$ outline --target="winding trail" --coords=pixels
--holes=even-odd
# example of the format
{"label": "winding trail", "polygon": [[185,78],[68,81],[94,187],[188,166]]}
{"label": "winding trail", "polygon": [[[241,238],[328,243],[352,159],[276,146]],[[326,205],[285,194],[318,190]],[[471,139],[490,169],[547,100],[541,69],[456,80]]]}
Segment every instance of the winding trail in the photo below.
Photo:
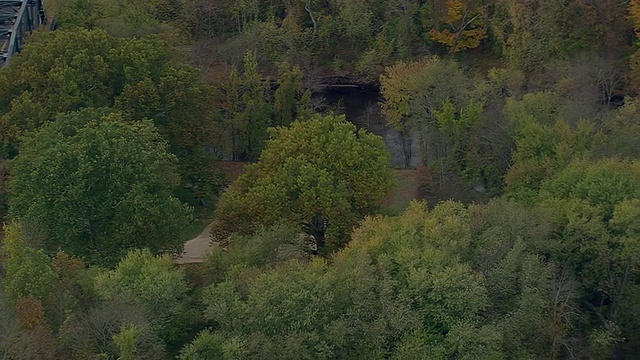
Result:
{"label": "winding trail", "polygon": [[186,264],[203,263],[207,255],[212,250],[211,231],[211,223],[205,227],[205,229],[198,236],[190,240],[185,243],[183,253],[173,261],[176,264]]}

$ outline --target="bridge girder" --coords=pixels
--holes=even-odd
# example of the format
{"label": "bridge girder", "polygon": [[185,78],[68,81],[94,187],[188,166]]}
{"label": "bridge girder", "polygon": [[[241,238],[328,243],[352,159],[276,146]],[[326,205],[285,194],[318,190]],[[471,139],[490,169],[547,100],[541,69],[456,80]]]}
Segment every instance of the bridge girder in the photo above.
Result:
{"label": "bridge girder", "polygon": [[7,66],[12,56],[21,50],[25,42],[27,35],[38,28],[45,21],[42,0],[0,0],[0,67]]}

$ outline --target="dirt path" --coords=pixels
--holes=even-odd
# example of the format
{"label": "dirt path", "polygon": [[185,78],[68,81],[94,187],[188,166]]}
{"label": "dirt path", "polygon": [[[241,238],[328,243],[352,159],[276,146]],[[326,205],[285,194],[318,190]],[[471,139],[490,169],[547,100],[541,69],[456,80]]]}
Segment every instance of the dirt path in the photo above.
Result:
{"label": "dirt path", "polygon": [[[210,234],[211,224],[209,224],[198,236],[190,240],[185,243],[183,252],[180,256],[175,258],[174,263],[179,264],[187,264],[202,263],[212,248],[211,238]],[[233,182],[243,173],[247,163],[242,162],[224,161],[219,161],[217,164],[219,168],[225,175],[229,183]]]}
{"label": "dirt path", "polygon": [[206,256],[212,248],[210,229],[211,231],[211,224],[209,224],[198,236],[190,240],[185,243],[184,250],[180,257],[175,258],[174,264],[185,264],[200,263],[204,262]]}

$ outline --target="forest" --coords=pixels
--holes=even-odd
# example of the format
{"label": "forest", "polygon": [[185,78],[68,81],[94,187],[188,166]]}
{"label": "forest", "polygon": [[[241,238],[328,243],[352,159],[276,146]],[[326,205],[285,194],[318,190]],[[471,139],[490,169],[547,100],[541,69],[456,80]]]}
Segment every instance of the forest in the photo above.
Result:
{"label": "forest", "polygon": [[[46,0],[47,25],[29,35],[26,46],[0,72],[0,284],[0,359],[102,359],[637,359],[640,346],[640,0]],[[187,241],[201,233],[210,235],[210,249],[199,261],[179,263]]]}

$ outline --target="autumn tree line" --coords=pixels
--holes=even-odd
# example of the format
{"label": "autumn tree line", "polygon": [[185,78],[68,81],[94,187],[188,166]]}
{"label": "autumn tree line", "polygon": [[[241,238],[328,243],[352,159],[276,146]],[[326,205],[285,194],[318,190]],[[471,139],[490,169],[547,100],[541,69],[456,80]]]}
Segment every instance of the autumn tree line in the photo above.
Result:
{"label": "autumn tree line", "polygon": [[308,76],[345,75],[359,81],[376,80],[385,67],[399,60],[408,60],[416,56],[450,53],[483,55],[500,58],[529,75],[551,65],[549,60],[569,58],[583,52],[597,52],[615,60],[630,54],[634,25],[629,13],[634,17],[635,2],[607,0],[584,1],[580,0],[562,1],[541,0],[521,2],[506,0],[493,1],[475,0],[329,0],[262,1],[252,0],[222,0],[214,3],[208,0],[167,0],[141,1],[67,0],[54,11],[61,28],[77,26],[103,29],[116,36],[136,36],[161,32],[178,44],[190,38],[197,44],[190,53],[194,63],[207,68],[225,63],[240,63],[246,48],[257,49],[260,65],[274,74],[281,62],[299,66]]}
{"label": "autumn tree line", "polygon": [[[640,350],[640,104],[637,99],[640,1],[380,0],[221,0],[59,0],[48,4],[58,30],[32,34],[25,49],[0,74],[0,208],[4,223],[0,261],[0,358],[15,359],[451,359],[563,359],[568,358],[633,359]],[[380,114],[399,135],[407,166],[415,143],[426,168],[425,190],[436,194],[452,184],[460,191],[441,202],[412,201],[402,212],[381,205],[397,185],[385,141],[323,105],[315,92],[336,78],[380,86]],[[214,210],[211,232],[215,245],[203,264],[176,266],[173,260],[182,250],[189,225]],[[219,167],[221,159],[248,162],[244,173],[230,185]],[[464,193],[481,193],[486,201],[472,202]]]}

